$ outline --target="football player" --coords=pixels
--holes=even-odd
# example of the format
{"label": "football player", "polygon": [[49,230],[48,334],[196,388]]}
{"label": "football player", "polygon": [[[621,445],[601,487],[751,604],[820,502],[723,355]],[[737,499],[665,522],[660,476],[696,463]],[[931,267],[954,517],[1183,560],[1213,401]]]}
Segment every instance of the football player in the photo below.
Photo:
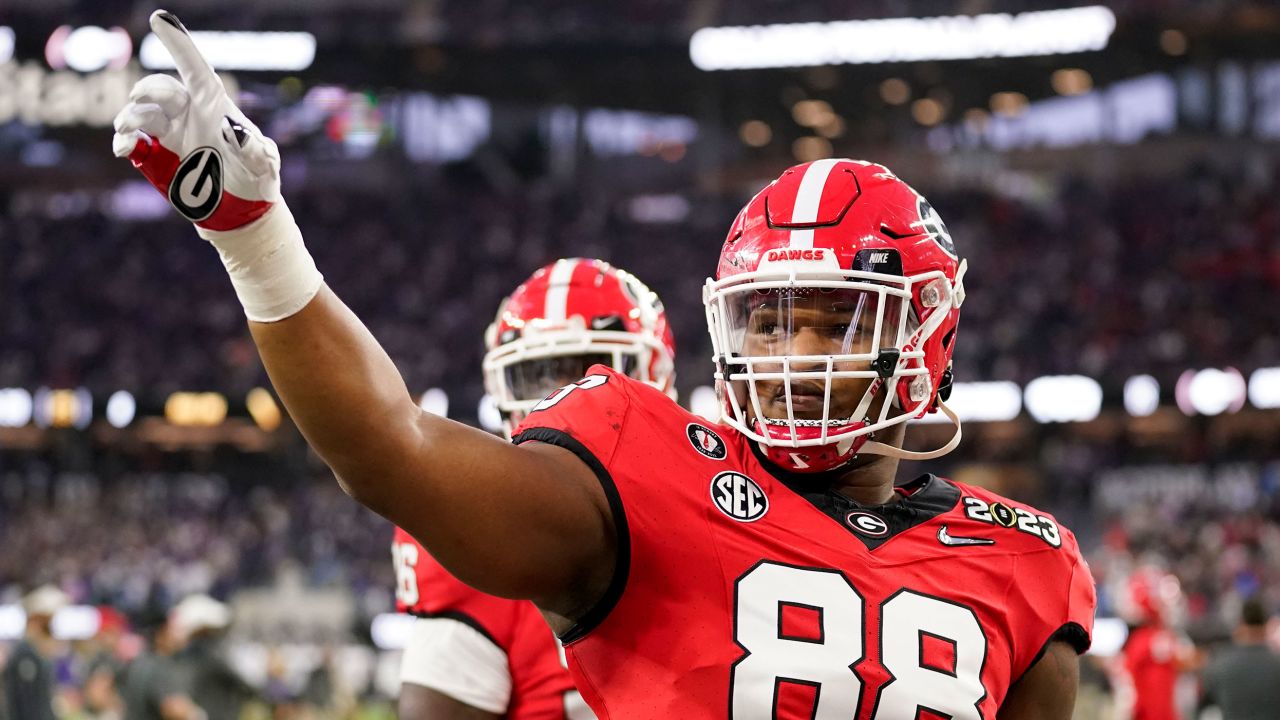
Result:
{"label": "football player", "polygon": [[1177,576],[1155,566],[1144,566],[1137,569],[1127,580],[1121,599],[1120,609],[1130,628],[1114,668],[1117,703],[1117,717],[1126,720],[1175,720],[1183,715],[1178,709],[1177,688],[1181,674],[1198,669],[1200,659],[1194,645],[1177,628],[1185,599]]}
{"label": "football player", "polygon": [[[533,604],[485,595],[456,580],[407,533],[397,527],[392,547],[397,576],[397,608],[418,616],[401,665],[400,717],[405,720],[491,718],[565,720],[594,717],[575,688],[553,635]],[[600,364],[670,394],[674,392],[674,342],[658,297],[631,275],[598,260],[563,259],[538,270],[503,301],[486,334],[486,353],[483,363],[486,390],[496,401],[506,437],[532,407],[555,390],[586,375],[591,366]]]}
{"label": "football player", "polygon": [[[896,485],[898,459],[939,456],[959,443],[958,422],[942,402],[961,304],[965,266],[938,215],[921,196],[882,166],[849,160],[823,160],[792,168],[754,197],[734,222],[704,296],[725,419],[718,425],[687,413],[660,391],[602,365],[533,406],[511,442],[420,411],[384,350],[323,281],[279,192],[279,152],[235,106],[177,18],[160,10],[150,21],[183,79],[152,75],[139,81],[116,122],[115,153],[130,159],[221,254],[271,379],[299,428],[353,497],[402,526],[456,577],[486,593],[533,600],[564,642],[576,684],[598,716],[623,718],[1058,719],[1070,718],[1078,680],[1078,654],[1088,647],[1096,594],[1074,537],[1046,514],[988,492],[929,475]],[[944,447],[924,454],[902,450],[906,422],[938,409],[956,423],[957,433]]]}

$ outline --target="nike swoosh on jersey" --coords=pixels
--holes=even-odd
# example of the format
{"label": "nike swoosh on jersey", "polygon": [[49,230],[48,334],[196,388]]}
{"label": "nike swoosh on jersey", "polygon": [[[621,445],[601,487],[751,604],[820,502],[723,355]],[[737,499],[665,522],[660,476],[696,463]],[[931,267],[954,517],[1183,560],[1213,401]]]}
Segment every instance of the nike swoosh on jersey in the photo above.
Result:
{"label": "nike swoosh on jersey", "polygon": [[937,534],[938,541],[947,546],[990,545],[994,545],[996,540],[989,538],[952,536],[948,531],[947,525],[943,525],[939,530]]}

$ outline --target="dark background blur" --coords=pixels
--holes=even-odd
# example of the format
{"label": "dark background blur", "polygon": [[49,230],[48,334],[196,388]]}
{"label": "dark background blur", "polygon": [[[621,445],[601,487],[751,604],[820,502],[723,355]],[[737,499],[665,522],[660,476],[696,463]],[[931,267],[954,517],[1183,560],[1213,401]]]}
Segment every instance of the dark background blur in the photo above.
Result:
{"label": "dark background blur", "polygon": [[[1186,597],[1180,627],[1205,648],[1224,639],[1246,597],[1280,610],[1280,369],[1280,212],[1280,2],[1140,0],[1107,3],[1116,21],[1102,49],[1067,54],[704,71],[691,62],[690,37],[705,27],[1059,10],[1088,4],[1066,0],[715,1],[284,1],[242,5],[213,0],[174,0],[168,4],[192,30],[310,32],[315,58],[293,69],[256,69],[282,57],[262,36],[234,48],[241,65],[223,74],[249,115],[282,146],[285,195],[325,278],[390,351],[415,396],[434,388],[432,407],[464,422],[495,425],[482,403],[482,335],[501,298],[534,269],[561,256],[602,257],[635,273],[663,297],[677,336],[680,399],[705,409],[711,372],[700,290],[737,208],[786,165],[832,155],[881,161],[927,196],[946,221],[970,267],[955,366],[966,437],[958,452],[924,467],[1041,505],[1078,533],[1099,584],[1102,617],[1115,617],[1126,577],[1138,565],[1157,564],[1179,576]],[[390,526],[346,498],[271,401],[268,384],[215,253],[110,148],[110,121],[146,62],[149,5],[125,0],[6,0],[0,7],[0,604],[44,582],[58,585],[82,605],[113,605],[139,629],[156,625],[180,597],[205,592],[231,604],[236,667],[279,704],[299,703],[311,674],[328,657],[347,703],[394,694],[395,649],[370,623],[391,608]],[[1108,683],[1099,675],[1086,690],[1079,717],[1107,717]],[[61,678],[68,717],[79,709],[75,663],[67,658]],[[920,448],[941,442],[945,429],[925,423],[909,435]],[[0,606],[0,636],[22,633]],[[310,610],[280,614],[281,597]]]}

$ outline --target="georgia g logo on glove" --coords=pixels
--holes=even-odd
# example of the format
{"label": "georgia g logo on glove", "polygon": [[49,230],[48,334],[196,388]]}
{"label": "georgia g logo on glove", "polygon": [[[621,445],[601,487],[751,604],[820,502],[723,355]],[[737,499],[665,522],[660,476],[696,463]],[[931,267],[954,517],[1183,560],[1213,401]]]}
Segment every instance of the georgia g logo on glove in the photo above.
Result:
{"label": "georgia g logo on glove", "polygon": [[150,15],[150,27],[174,59],[181,80],[161,73],[142,78],[131,91],[128,103],[114,120],[113,153],[128,158],[183,216],[205,230],[226,231],[240,228],[262,217],[280,199],[279,154],[275,143],[250,122],[227,95],[223,85],[176,16],[161,9]]}
{"label": "georgia g logo on glove", "polygon": [[114,122],[113,153],[126,158],[146,177],[218,252],[249,321],[278,322],[298,312],[316,296],[324,281],[306,247],[299,229],[280,193],[280,159],[277,145],[250,122],[227,95],[223,85],[180,21],[168,11],[158,10],[150,16],[150,27],[173,57],[180,80],[165,74],[150,75],[138,81]]}

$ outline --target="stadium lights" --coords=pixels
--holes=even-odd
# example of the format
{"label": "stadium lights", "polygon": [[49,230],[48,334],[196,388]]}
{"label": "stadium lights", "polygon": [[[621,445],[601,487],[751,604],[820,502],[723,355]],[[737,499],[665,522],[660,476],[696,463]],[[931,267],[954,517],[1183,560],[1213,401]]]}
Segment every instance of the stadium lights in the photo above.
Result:
{"label": "stadium lights", "polygon": [[1160,396],[1160,390],[1158,381],[1150,375],[1139,375],[1128,378],[1124,386],[1123,394],[1125,410],[1133,417],[1147,417],[1154,413],[1159,406]]}
{"label": "stadium lights", "polygon": [[52,389],[42,387],[37,390],[34,396],[32,416],[37,426],[44,428],[70,428],[83,429],[88,426],[92,418],[92,396],[86,388],[66,389]]}
{"label": "stadium lights", "polygon": [[[962,422],[995,422],[1012,420],[1020,413],[1022,405],[1022,392],[1016,383],[1009,381],[954,383],[950,397],[946,403]],[[917,422],[928,423],[951,422],[940,412],[927,415]]]}
{"label": "stadium lights", "polygon": [[112,394],[108,399],[105,410],[105,417],[111,426],[117,428],[123,428],[133,421],[136,414],[137,404],[133,395],[126,390],[119,390]]}
{"label": "stadium lights", "polygon": [[373,618],[370,629],[370,637],[375,646],[382,650],[399,650],[404,648],[407,640],[412,634],[412,627],[415,621],[415,617],[411,615],[398,613],[380,613]]}
{"label": "stadium lights", "polygon": [[12,604],[10,605],[0,605],[0,640],[17,640],[23,637],[25,630],[26,616],[20,605]]}
{"label": "stadium lights", "polygon": [[13,58],[16,38],[13,28],[5,26],[0,26],[0,64],[4,64]]}
{"label": "stadium lights", "polygon": [[1113,617],[1098,617],[1094,623],[1091,645],[1087,654],[1107,658],[1112,657],[1118,654],[1123,646],[1129,632],[1128,626],[1122,619]]}
{"label": "stadium lights", "polygon": [[1116,16],[1104,5],[1011,14],[867,20],[701,28],[691,36],[689,53],[694,65],[703,71],[762,68],[1040,56],[1101,50],[1106,47],[1116,25]]}
{"label": "stadium lights", "polygon": [[1065,422],[1089,422],[1100,414],[1103,396],[1102,388],[1096,380],[1081,375],[1039,377],[1028,383],[1024,392],[1024,400],[1028,413],[1039,423]]}
{"label": "stadium lights", "polygon": [[422,394],[419,400],[419,407],[425,412],[442,417],[448,417],[449,400],[445,391],[439,388],[430,388]]}
{"label": "stadium lights", "polygon": [[125,67],[132,57],[133,44],[128,32],[120,27],[105,28],[94,26],[74,27],[63,25],[54,30],[46,42],[45,57],[50,67],[58,70],[68,68],[81,72],[90,72],[108,68],[117,69]]}
{"label": "stadium lights", "polygon": [[1271,409],[1280,408],[1280,367],[1271,367],[1257,369],[1251,374],[1248,385],[1248,397],[1253,406],[1260,409]]}
{"label": "stadium lights", "polygon": [[[190,33],[195,44],[216,70],[279,71],[300,71],[309,67],[315,59],[316,39],[310,32],[241,32],[199,31]],[[164,70],[175,68],[172,58],[153,32],[145,37],[140,47],[139,58],[144,68]]]}
{"label": "stadium lights", "polygon": [[477,413],[478,420],[482,428],[487,431],[493,433],[498,433],[502,431],[502,416],[492,396],[486,393],[482,396],[478,406]]}
{"label": "stadium lights", "polygon": [[629,213],[632,220],[638,223],[649,224],[665,224],[678,223],[686,220],[692,209],[689,200],[680,194],[647,194],[637,196],[631,199],[628,205]]}
{"label": "stadium lights", "polygon": [[718,422],[722,414],[722,407],[714,389],[709,386],[699,386],[692,391],[689,397],[688,403],[691,412],[713,422]]}
{"label": "stadium lights", "polygon": [[27,390],[20,388],[0,388],[0,427],[23,427],[31,421],[33,413],[33,400],[31,395]]}
{"label": "stadium lights", "polygon": [[742,142],[748,146],[757,148],[767,146],[772,139],[773,132],[771,127],[765,122],[761,120],[750,120],[743,123],[739,129],[739,136]]}
{"label": "stadium lights", "polygon": [[1188,416],[1197,414],[1213,416],[1227,412],[1236,413],[1244,406],[1246,397],[1246,383],[1240,372],[1234,368],[1217,369],[1217,367],[1196,371],[1188,370],[1181,375],[1176,385],[1176,400],[1179,408]]}
{"label": "stadium lights", "polygon": [[58,610],[51,620],[51,630],[54,637],[63,640],[82,640],[91,638],[97,633],[101,623],[101,615],[97,608],[91,605],[69,605]]}
{"label": "stadium lights", "polygon": [[269,432],[273,431],[279,427],[282,421],[282,412],[269,391],[259,387],[251,390],[246,397],[246,408],[257,426],[264,431]]}
{"label": "stadium lights", "polygon": [[[93,637],[97,632],[101,624],[101,617],[97,608],[90,605],[69,605],[58,610],[52,618],[51,627],[53,636],[60,640],[81,640]],[[17,604],[0,605],[0,641],[20,640],[25,633],[26,615],[21,605]]]}
{"label": "stadium lights", "polygon": [[173,425],[211,427],[221,424],[226,418],[228,407],[226,398],[219,393],[213,392],[200,393],[188,392],[175,392],[166,399],[164,410],[166,419]]}

